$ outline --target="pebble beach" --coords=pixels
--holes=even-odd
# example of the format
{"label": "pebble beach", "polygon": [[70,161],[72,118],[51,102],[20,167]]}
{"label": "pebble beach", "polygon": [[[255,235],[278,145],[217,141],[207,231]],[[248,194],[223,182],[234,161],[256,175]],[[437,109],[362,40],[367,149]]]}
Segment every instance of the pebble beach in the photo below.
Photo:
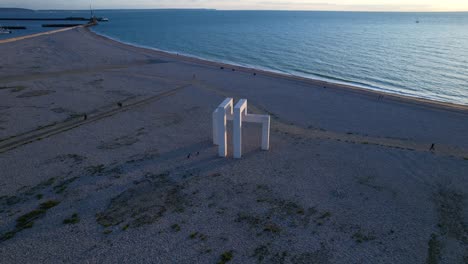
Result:
{"label": "pebble beach", "polygon": [[[0,254],[2,263],[466,263],[468,259],[467,191],[468,187],[468,106],[388,94],[350,86],[213,62],[131,46],[98,35],[85,28],[77,27],[34,37],[0,42]],[[270,151],[261,151],[260,125],[246,124],[243,130],[243,159],[232,159],[232,135],[228,133],[228,158],[220,158],[212,141],[212,111],[227,97],[248,99],[250,113],[271,115]]]}

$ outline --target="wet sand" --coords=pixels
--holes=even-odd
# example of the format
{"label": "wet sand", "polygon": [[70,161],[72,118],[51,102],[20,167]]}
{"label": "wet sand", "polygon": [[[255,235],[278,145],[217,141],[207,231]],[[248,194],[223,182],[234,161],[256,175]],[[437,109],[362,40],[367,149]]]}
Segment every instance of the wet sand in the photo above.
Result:
{"label": "wet sand", "polygon": [[[468,136],[468,107],[379,93],[352,87],[221,64],[125,45],[94,34],[83,28],[0,44],[2,59],[0,66],[0,245],[0,254],[7,263],[69,262],[114,263],[215,263],[224,258],[236,263],[461,263],[468,258],[467,245]],[[271,151],[260,151],[259,127],[252,125],[245,128],[244,156],[241,160],[217,158],[217,148],[211,144],[211,113],[225,97],[248,98],[250,112],[271,114]]]}

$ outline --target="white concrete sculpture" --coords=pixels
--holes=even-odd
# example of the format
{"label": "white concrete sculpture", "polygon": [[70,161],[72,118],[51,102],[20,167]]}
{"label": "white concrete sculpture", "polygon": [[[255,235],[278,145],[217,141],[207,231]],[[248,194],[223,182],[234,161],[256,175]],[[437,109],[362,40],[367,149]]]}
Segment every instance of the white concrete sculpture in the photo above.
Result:
{"label": "white concrete sculpture", "polygon": [[218,146],[218,155],[221,157],[227,157],[227,130],[226,128],[227,120],[233,120],[233,152],[234,158],[241,158],[242,154],[242,122],[262,123],[262,142],[261,147],[264,151],[269,149],[270,119],[270,115],[265,115],[247,114],[247,99],[241,99],[234,107],[234,113],[233,110],[233,98],[226,98],[217,108],[213,113],[212,119],[213,123],[213,143]]}

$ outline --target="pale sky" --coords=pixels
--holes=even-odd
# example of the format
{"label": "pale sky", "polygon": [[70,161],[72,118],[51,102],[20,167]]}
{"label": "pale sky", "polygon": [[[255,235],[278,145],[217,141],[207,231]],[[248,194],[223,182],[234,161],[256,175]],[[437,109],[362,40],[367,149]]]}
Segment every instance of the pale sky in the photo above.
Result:
{"label": "pale sky", "polygon": [[204,8],[234,10],[311,10],[356,11],[468,11],[468,0],[157,0],[76,0],[72,1],[68,0],[1,0],[0,7],[21,7],[35,9],[87,9],[91,3],[95,9],[146,8]]}

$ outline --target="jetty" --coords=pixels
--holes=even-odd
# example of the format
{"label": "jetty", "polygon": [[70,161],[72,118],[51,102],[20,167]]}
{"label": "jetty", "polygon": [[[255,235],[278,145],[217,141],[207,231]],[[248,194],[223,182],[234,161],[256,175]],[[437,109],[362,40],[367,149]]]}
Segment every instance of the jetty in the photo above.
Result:
{"label": "jetty", "polygon": [[[67,17],[65,18],[0,18],[0,21],[88,21],[92,20],[92,18],[78,17]],[[96,20],[100,22],[107,22],[108,20],[107,18],[99,17],[97,17]]]}
{"label": "jetty", "polygon": [[74,27],[84,25],[86,24],[43,24],[42,27]]}
{"label": "jetty", "polygon": [[24,26],[0,26],[0,28],[8,30],[21,30],[28,29]]}

